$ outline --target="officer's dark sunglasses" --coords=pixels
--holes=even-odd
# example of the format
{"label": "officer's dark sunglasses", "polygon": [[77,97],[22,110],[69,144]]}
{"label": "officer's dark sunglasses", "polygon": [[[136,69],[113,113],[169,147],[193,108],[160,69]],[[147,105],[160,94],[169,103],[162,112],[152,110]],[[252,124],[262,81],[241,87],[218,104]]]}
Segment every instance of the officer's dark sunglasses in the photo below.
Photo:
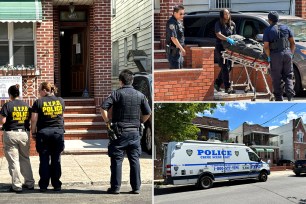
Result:
{"label": "officer's dark sunglasses", "polygon": [[180,17],[181,16],[185,15],[185,13],[179,13]]}

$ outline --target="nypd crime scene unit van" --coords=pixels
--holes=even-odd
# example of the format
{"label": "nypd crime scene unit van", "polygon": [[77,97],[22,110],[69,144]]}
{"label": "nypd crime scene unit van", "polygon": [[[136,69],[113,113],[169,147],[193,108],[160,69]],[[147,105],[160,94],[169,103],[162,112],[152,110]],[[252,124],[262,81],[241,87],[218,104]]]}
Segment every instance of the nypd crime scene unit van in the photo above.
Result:
{"label": "nypd crime scene unit van", "polygon": [[263,182],[267,180],[270,170],[269,165],[261,160],[253,150],[244,144],[224,143],[217,141],[210,142],[206,141],[199,141],[187,140],[183,142],[170,142],[164,145],[163,174],[166,184],[180,185],[191,184],[196,184],[200,189],[205,189],[212,187],[214,181],[228,180],[245,179],[253,178]]}

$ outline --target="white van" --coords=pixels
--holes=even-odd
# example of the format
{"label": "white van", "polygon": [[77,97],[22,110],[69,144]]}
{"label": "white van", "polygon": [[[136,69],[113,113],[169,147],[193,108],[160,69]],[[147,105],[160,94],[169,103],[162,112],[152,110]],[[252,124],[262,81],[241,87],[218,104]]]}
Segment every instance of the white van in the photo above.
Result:
{"label": "white van", "polygon": [[189,184],[196,184],[199,188],[204,189],[210,188],[213,184],[214,181],[227,180],[246,179],[253,178],[265,182],[270,174],[270,170],[269,165],[261,160],[253,150],[244,144],[222,143],[218,141],[213,142],[188,140],[183,142],[170,142],[166,144],[163,144],[164,151],[163,166],[163,174],[166,184],[180,185]]}

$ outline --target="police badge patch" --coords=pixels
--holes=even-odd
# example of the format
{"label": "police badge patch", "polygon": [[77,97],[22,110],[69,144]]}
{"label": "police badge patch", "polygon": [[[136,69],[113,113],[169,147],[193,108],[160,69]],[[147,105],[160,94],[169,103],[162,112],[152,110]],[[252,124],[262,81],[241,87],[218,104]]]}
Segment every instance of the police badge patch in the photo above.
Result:
{"label": "police badge patch", "polygon": [[170,24],[169,27],[172,31],[173,30],[175,29],[175,25],[174,24]]}
{"label": "police badge patch", "polygon": [[235,154],[238,158],[239,152],[239,151],[235,151]]}
{"label": "police badge patch", "polygon": [[186,152],[188,156],[191,156],[193,152],[193,150],[189,149],[187,149]]}

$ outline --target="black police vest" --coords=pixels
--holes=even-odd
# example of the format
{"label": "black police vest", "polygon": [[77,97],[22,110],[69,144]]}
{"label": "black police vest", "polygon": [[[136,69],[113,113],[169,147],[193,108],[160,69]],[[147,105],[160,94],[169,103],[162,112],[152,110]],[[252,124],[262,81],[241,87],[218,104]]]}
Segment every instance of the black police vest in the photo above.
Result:
{"label": "black police vest", "polygon": [[[185,37],[184,36],[184,27],[182,23],[179,23],[176,19],[175,21],[173,15],[168,21],[166,26],[167,28],[165,29],[168,29],[170,23],[173,23],[174,24],[177,35],[177,38],[181,45],[184,46]],[[166,44],[170,46],[176,47],[176,45],[172,42],[170,33],[168,31],[166,34]]]}
{"label": "black police vest", "polygon": [[132,88],[122,88],[117,90],[118,94],[120,95],[119,100],[119,101],[114,104],[113,107],[113,112],[112,121],[113,123],[117,123],[119,127],[124,128],[132,127],[136,127],[136,128],[140,127],[140,118],[141,108],[140,110],[141,102],[143,95],[142,96],[141,93]]}
{"label": "black police vest", "polygon": [[283,36],[283,35],[280,29],[280,25],[279,27],[276,23],[275,27],[276,26],[277,33],[278,35],[278,39],[274,40],[271,44],[270,42],[270,50],[277,51],[282,51],[289,48],[290,46],[290,44],[288,38],[284,37]]}

